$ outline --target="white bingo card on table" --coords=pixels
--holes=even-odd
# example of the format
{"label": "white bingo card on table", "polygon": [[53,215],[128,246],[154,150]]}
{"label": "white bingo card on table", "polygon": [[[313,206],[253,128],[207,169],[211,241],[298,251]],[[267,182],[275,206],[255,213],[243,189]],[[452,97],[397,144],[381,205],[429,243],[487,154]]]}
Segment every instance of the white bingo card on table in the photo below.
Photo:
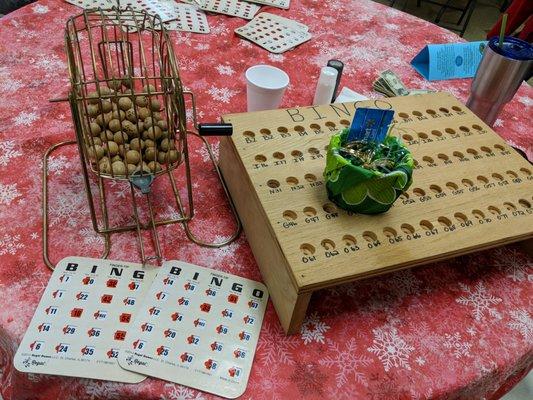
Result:
{"label": "white bingo card on table", "polygon": [[236,398],[245,391],[251,368],[268,298],[267,288],[261,283],[179,261],[171,261],[164,263],[138,312],[137,317],[121,350],[118,360],[121,366],[129,370],[181,384],[229,398]]}
{"label": "white bingo card on table", "polygon": [[122,369],[117,362],[120,347],[128,337],[128,331],[141,301],[150,287],[156,273],[155,268],[138,264],[115,261],[77,257],[68,257],[58,263],[50,279],[34,315],[15,356],[14,363],[16,369],[22,372],[41,373],[134,383],[144,380],[145,376]]}

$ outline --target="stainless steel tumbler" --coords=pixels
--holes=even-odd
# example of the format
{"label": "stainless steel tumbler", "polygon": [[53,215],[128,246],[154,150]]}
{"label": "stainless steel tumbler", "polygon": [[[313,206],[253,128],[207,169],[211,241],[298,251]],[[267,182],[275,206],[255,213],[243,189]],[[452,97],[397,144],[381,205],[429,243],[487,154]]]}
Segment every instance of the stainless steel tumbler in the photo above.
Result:
{"label": "stainless steel tumbler", "polygon": [[533,45],[513,37],[505,37],[502,48],[498,44],[498,36],[491,39],[485,48],[484,53],[471,87],[471,93],[466,106],[491,127],[493,125],[498,115],[507,102],[511,100],[523,81],[531,76],[533,64]]}

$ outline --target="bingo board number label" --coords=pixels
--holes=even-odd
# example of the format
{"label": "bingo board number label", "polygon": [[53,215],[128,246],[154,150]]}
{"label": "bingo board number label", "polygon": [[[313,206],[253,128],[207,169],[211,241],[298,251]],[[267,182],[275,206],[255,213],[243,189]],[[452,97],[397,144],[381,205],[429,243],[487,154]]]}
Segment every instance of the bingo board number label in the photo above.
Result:
{"label": "bingo board number label", "polygon": [[163,264],[137,315],[119,355],[119,363],[125,369],[181,384],[229,398],[237,397],[244,392],[247,384],[268,298],[267,288],[261,283],[175,260]]}

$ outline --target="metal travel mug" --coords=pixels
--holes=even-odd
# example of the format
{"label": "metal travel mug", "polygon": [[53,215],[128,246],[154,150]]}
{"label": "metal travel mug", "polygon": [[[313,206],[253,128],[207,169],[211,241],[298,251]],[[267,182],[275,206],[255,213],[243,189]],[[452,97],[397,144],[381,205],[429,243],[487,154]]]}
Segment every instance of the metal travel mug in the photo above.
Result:
{"label": "metal travel mug", "polygon": [[533,45],[513,37],[505,37],[502,48],[498,44],[498,37],[493,37],[485,48],[484,53],[471,87],[471,93],[466,106],[491,127],[493,125],[498,115],[507,102],[511,100],[523,81],[531,76],[533,65]]}

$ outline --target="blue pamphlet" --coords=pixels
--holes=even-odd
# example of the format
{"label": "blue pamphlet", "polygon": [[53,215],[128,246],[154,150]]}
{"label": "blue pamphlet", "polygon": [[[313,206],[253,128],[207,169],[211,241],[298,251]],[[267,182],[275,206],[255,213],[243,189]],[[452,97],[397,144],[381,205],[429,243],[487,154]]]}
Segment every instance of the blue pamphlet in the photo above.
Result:
{"label": "blue pamphlet", "polygon": [[411,63],[415,70],[420,73],[423,77],[430,81],[460,78],[467,78],[474,77],[482,57],[482,51],[479,46],[488,42],[484,41],[478,41],[476,42],[441,44],[431,44],[424,47],[413,59]]}
{"label": "blue pamphlet", "polygon": [[347,142],[356,141],[370,141],[380,143],[384,140],[387,135],[388,129],[394,117],[394,110],[388,110],[368,108],[357,108],[347,138]]}

